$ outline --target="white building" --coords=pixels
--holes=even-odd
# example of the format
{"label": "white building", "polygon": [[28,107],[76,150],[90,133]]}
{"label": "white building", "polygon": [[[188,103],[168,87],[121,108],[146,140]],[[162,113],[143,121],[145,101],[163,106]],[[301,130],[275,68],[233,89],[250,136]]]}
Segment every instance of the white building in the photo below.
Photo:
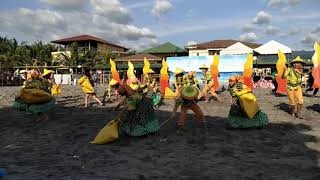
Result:
{"label": "white building", "polygon": [[[230,48],[229,49],[228,54],[233,53],[231,50],[231,48],[235,50],[234,53],[237,52],[239,53],[241,51],[242,54],[244,52],[242,51],[250,50],[250,51],[260,46],[260,44],[246,42],[235,40],[216,40],[212,41],[188,46],[186,47],[189,51],[189,56],[204,56],[213,55],[216,53],[219,55],[221,51],[233,45],[236,45]],[[225,53],[227,53],[226,50]],[[241,44],[238,43],[240,42]]]}

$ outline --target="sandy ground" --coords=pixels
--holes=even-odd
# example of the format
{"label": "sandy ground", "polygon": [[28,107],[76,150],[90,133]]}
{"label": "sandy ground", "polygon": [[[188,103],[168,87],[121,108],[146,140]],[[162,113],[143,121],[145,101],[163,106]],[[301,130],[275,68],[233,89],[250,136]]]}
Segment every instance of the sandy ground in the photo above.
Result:
{"label": "sandy ground", "polygon": [[[0,87],[0,167],[6,170],[8,180],[67,179],[81,180],[88,179],[112,179],[126,180],[137,179],[141,180],[158,179],[220,179],[236,179],[269,180],[274,179],[285,180],[320,179],[320,111],[319,98],[305,97],[304,120],[292,119],[288,112],[287,97],[276,97],[270,94],[270,90],[257,89],[255,92],[262,110],[267,113],[271,121],[268,127],[263,129],[243,130],[226,130],[225,124],[230,106],[228,92],[220,94],[225,103],[218,103],[213,101],[208,104],[200,103],[208,121],[209,129],[209,135],[203,135],[197,127],[195,117],[191,112],[186,121],[186,131],[179,135],[175,131],[175,122],[171,121],[164,125],[159,134],[141,138],[122,137],[117,141],[111,144],[101,145],[94,145],[88,144],[103,126],[116,115],[110,108],[110,105],[99,107],[94,104],[88,109],[83,109],[82,90],[77,86],[63,86],[63,94],[57,97],[57,107],[49,113],[50,121],[43,123],[34,123],[35,117],[25,112],[16,111],[11,106],[20,87]],[[167,120],[172,108],[172,101],[166,101],[166,105],[159,108],[157,112],[160,122]],[[103,87],[99,87],[98,96],[103,95]]]}

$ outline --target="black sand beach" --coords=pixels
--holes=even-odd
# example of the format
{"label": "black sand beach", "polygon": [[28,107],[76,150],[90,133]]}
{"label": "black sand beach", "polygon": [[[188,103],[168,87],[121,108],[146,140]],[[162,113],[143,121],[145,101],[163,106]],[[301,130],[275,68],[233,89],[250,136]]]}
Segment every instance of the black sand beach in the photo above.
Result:
{"label": "black sand beach", "polygon": [[[187,116],[186,131],[179,135],[175,131],[175,122],[171,121],[164,125],[159,134],[141,138],[132,138],[123,136],[116,142],[104,145],[93,145],[89,143],[103,126],[115,116],[115,112],[110,109],[110,105],[98,108],[95,104],[87,109],[83,109],[83,95],[79,86],[63,86],[63,94],[57,98],[58,106],[49,113],[50,121],[36,124],[33,116],[25,112],[19,112],[11,107],[19,87],[0,87],[0,167],[6,170],[8,180],[15,180],[72,179],[76,180],[95,179],[121,180],[180,179],[217,179],[221,180],[225,179],[272,180],[270,179],[289,180],[316,180],[320,179],[320,98],[304,97],[305,103],[303,113],[305,120],[293,119],[287,112],[288,97],[276,97],[271,94],[271,90],[257,89],[255,91],[259,104],[263,111],[267,113],[271,122],[268,126],[262,129],[242,130],[226,130],[225,124],[230,106],[229,97],[227,91],[219,95],[224,99],[223,103],[212,102],[208,104],[200,103],[208,121],[209,131],[208,135],[203,134],[197,127],[195,116],[191,113]],[[166,121],[170,117],[173,101],[165,101],[166,105],[159,108],[157,112],[160,122]],[[103,86],[97,91],[100,97],[103,93]]]}

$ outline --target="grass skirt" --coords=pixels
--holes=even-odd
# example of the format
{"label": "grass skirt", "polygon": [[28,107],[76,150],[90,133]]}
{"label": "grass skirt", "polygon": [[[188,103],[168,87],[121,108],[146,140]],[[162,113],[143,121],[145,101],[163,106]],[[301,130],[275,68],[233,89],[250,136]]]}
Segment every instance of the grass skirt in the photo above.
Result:
{"label": "grass skirt", "polygon": [[24,102],[20,99],[16,99],[13,106],[17,109],[20,110],[24,111],[29,112],[35,115],[41,113],[46,112],[53,108],[55,105],[55,100],[53,99],[50,101],[45,103],[37,104],[28,104]]}
{"label": "grass skirt", "polygon": [[257,113],[252,119],[249,119],[243,110],[237,105],[232,105],[228,116],[228,125],[233,128],[257,128],[266,126],[268,123],[269,122],[268,117],[265,113],[260,110]]}
{"label": "grass skirt", "polygon": [[141,123],[137,124],[131,128],[125,122],[124,125],[122,127],[122,131],[126,134],[130,136],[143,136],[148,134],[157,132],[160,129],[159,122],[154,113],[148,118],[148,119],[145,123]]}

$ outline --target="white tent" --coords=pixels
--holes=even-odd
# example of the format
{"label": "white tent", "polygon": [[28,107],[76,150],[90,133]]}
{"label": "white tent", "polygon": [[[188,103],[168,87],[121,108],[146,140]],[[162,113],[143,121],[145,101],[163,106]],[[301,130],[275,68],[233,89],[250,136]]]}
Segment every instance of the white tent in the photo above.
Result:
{"label": "white tent", "polygon": [[285,54],[292,53],[292,50],[288,47],[284,45],[273,40],[272,40],[267,43],[253,50],[260,54],[265,54],[263,55],[270,54],[278,54],[278,50],[282,50],[280,51]]}
{"label": "white tent", "polygon": [[253,53],[253,49],[245,45],[240,42],[238,42],[228,47],[227,48],[220,51],[220,55],[235,55],[244,54]]}

